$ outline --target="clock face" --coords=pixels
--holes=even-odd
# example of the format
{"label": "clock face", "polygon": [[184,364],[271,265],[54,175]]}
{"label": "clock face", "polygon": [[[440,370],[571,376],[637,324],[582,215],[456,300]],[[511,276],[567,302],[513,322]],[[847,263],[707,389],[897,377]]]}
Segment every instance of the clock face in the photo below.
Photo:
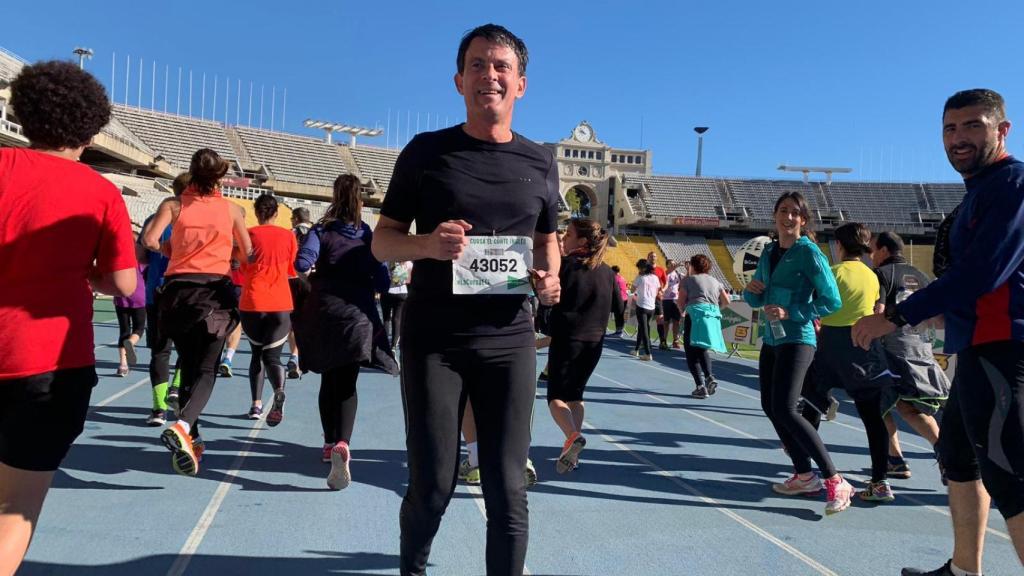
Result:
{"label": "clock face", "polygon": [[588,167],[586,166],[579,166],[577,170],[578,175],[581,176],[587,176],[588,174]]}
{"label": "clock face", "polygon": [[579,124],[574,130],[574,135],[577,140],[581,142],[588,142],[592,140],[593,136],[593,131],[588,125],[584,124]]}

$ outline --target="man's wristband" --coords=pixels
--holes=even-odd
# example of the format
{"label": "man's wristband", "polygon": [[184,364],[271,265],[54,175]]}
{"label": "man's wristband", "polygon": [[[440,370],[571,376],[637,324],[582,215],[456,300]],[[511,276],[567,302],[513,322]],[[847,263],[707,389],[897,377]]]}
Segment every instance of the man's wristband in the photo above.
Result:
{"label": "man's wristband", "polygon": [[896,306],[888,307],[884,312],[884,317],[890,322],[894,324],[898,327],[902,327],[908,324],[907,319],[900,314]]}

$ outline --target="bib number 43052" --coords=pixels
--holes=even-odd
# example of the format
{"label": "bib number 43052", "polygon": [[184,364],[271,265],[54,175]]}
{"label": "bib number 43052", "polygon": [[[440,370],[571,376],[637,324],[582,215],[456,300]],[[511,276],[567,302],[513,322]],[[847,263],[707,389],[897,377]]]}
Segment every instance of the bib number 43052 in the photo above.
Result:
{"label": "bib number 43052", "polygon": [[518,260],[514,259],[498,258],[485,258],[483,259],[474,259],[469,266],[468,269],[474,272],[507,272],[511,273],[518,272]]}
{"label": "bib number 43052", "polygon": [[456,295],[474,295],[529,294],[531,290],[528,271],[532,267],[533,257],[533,245],[532,238],[519,236],[471,236],[467,247],[462,254],[453,264],[453,278],[452,293]]}

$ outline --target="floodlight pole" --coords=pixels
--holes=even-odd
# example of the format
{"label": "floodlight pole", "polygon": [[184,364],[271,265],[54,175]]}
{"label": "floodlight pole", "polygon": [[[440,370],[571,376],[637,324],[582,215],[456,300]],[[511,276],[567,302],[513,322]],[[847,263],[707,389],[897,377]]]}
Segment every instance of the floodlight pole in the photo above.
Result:
{"label": "floodlight pole", "polygon": [[695,176],[700,177],[702,170],[702,154],[703,134],[710,128],[701,126],[702,127],[694,127],[693,130],[697,133],[698,137],[697,159]]}
{"label": "floodlight pole", "polygon": [[79,60],[80,69],[84,69],[84,60],[92,58],[94,53],[91,49],[87,48],[79,47],[75,47],[72,53],[78,56]]}

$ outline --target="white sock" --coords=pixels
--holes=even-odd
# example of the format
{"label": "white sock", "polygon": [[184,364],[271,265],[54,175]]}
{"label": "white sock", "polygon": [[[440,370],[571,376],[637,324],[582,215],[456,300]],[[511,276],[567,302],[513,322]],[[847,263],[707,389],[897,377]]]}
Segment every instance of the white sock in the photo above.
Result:
{"label": "white sock", "polygon": [[950,570],[954,576],[982,576],[982,573],[978,572],[971,572],[960,568],[951,562],[950,563]]}
{"label": "white sock", "polygon": [[180,424],[182,428],[183,428],[186,435],[190,434],[190,426],[187,421],[186,421],[179,420],[174,423],[176,424]]}
{"label": "white sock", "polygon": [[479,467],[478,442],[467,442],[468,456],[468,460],[471,467]]}
{"label": "white sock", "polygon": [[235,351],[235,349],[230,348],[226,348],[225,351],[224,358],[225,356],[225,361],[230,362],[232,361]]}

